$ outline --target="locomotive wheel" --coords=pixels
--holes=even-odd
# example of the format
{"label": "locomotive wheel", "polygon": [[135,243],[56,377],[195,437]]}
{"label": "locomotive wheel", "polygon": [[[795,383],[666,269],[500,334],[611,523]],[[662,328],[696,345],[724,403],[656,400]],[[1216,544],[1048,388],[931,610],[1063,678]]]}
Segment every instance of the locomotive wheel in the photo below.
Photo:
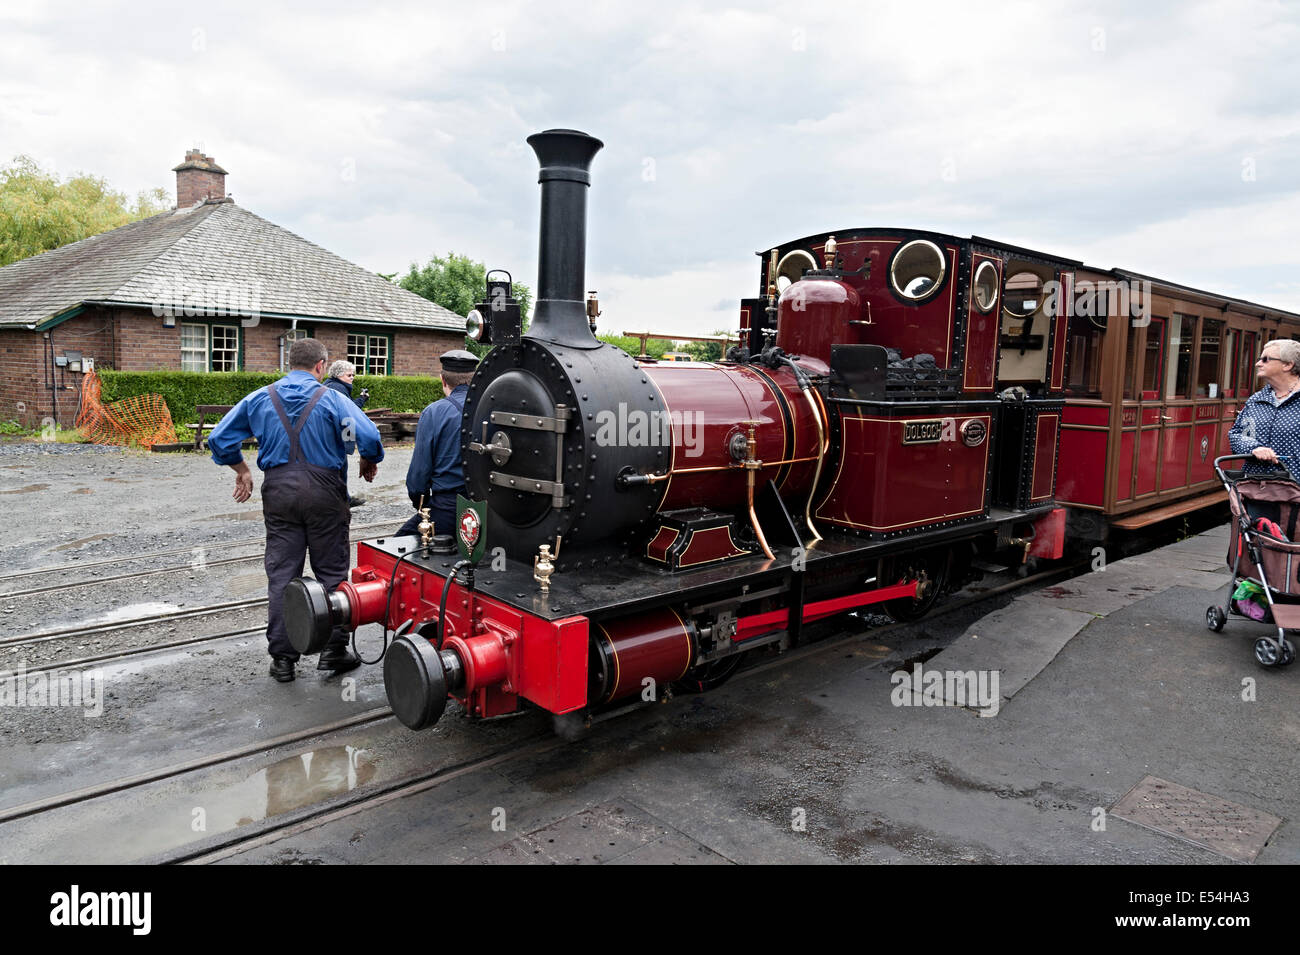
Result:
{"label": "locomotive wheel", "polygon": [[1226,624],[1226,616],[1223,610],[1217,606],[1211,606],[1206,609],[1206,622],[1207,628],[1213,632],[1221,632]]}
{"label": "locomotive wheel", "polygon": [[739,668],[745,653],[737,653],[708,664],[691,672],[683,679],[673,684],[676,690],[686,693],[698,693],[710,691],[726,682]]}
{"label": "locomotive wheel", "polygon": [[921,619],[930,611],[937,601],[947,581],[948,575],[948,561],[946,552],[924,556],[919,567],[914,565],[907,570],[906,578],[915,577],[918,581],[918,596],[914,598],[904,598],[883,602],[882,607],[887,614],[897,622],[911,622]]}
{"label": "locomotive wheel", "polygon": [[1264,667],[1274,667],[1282,664],[1285,656],[1285,651],[1277,642],[1270,638],[1259,638],[1254,645],[1254,651],[1257,661]]}

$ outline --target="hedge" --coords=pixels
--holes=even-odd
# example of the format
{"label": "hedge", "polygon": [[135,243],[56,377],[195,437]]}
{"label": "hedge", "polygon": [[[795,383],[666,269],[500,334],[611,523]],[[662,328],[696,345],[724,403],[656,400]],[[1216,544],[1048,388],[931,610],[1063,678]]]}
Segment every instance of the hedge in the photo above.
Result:
{"label": "hedge", "polygon": [[[181,427],[197,420],[196,406],[200,404],[233,405],[253,391],[279,380],[283,375],[279,373],[237,372],[209,373],[169,371],[133,372],[104,370],[98,372],[102,387],[101,398],[106,403],[137,395],[154,393],[163,396],[175,425]],[[418,412],[431,402],[442,397],[441,380],[432,377],[356,376],[353,387],[354,396],[364,387],[371,391],[367,408],[389,408],[398,412]]]}

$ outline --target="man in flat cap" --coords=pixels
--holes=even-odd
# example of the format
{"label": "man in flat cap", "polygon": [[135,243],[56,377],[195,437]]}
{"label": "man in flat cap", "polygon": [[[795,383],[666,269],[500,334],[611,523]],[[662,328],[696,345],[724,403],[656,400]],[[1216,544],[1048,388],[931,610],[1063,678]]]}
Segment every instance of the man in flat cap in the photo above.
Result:
{"label": "man in flat cap", "polygon": [[[453,534],[457,493],[464,492],[464,477],[461,462],[461,427],[468,386],[479,360],[468,351],[457,349],[441,355],[441,379],[445,397],[426,406],[418,421],[413,455],[407,473],[406,484],[413,506],[419,507],[421,498],[429,509],[436,534]],[[422,519],[418,511],[397,531],[395,536],[416,535]]]}

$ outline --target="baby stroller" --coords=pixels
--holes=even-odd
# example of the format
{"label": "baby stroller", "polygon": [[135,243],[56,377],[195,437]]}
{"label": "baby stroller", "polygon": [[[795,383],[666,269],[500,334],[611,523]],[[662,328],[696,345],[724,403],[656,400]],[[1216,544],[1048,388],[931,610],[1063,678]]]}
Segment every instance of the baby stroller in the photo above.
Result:
{"label": "baby stroller", "polygon": [[[1259,637],[1253,646],[1256,659],[1264,667],[1287,666],[1295,660],[1295,645],[1287,639],[1286,630],[1300,629],[1300,603],[1285,602],[1287,597],[1300,597],[1300,540],[1296,540],[1300,513],[1300,488],[1289,468],[1277,465],[1277,476],[1259,476],[1223,469],[1224,462],[1254,460],[1252,455],[1229,455],[1216,458],[1213,467],[1228,493],[1232,519],[1227,563],[1233,572],[1224,607],[1212,604],[1206,611],[1206,624],[1211,631],[1222,632],[1229,613],[1276,625],[1276,637]],[[1250,602],[1246,590],[1264,597]]]}

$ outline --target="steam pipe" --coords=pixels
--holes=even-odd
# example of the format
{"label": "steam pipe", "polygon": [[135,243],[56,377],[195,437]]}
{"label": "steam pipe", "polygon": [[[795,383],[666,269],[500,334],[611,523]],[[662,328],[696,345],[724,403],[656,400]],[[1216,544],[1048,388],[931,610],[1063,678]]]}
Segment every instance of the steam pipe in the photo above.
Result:
{"label": "steam pipe", "polygon": [[594,156],[604,146],[600,140],[576,130],[553,129],[534,134],[526,139],[539,160],[539,182],[542,186],[538,270],[538,296],[528,337],[577,348],[598,348],[601,344],[591,332],[583,292],[585,288],[586,207],[590,178],[589,169]]}

